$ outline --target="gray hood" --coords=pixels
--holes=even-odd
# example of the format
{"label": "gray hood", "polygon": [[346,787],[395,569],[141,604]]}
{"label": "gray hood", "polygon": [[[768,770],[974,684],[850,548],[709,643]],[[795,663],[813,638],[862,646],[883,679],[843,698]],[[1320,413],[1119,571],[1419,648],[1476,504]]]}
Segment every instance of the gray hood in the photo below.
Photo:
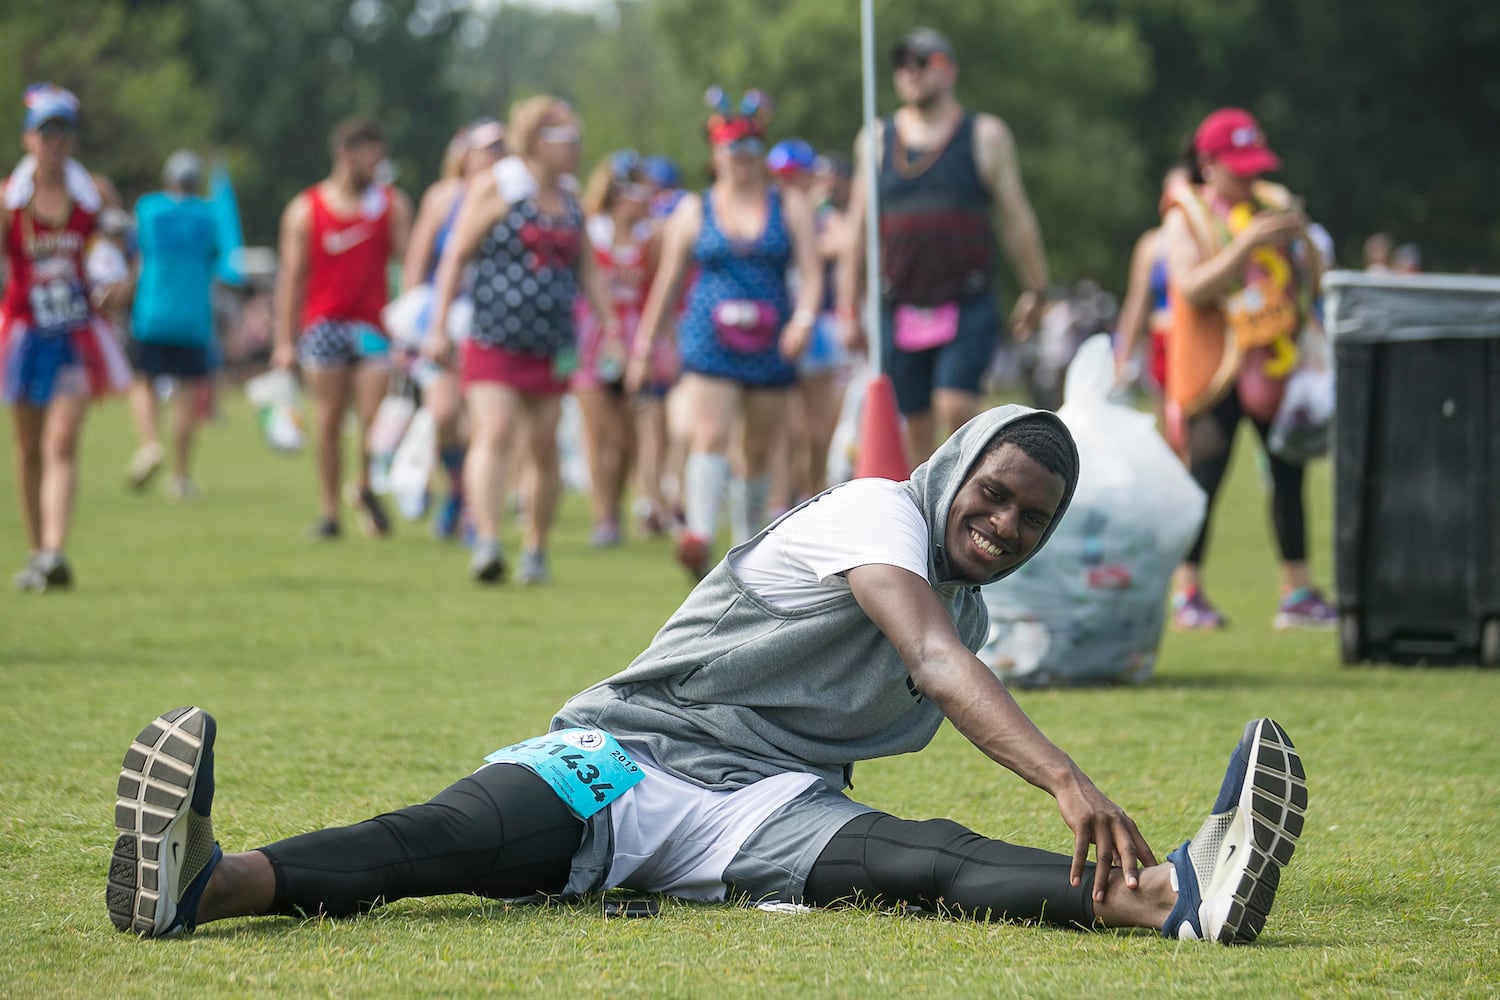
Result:
{"label": "gray hood", "polygon": [[[928,461],[919,466],[902,485],[925,516],[932,539],[928,570],[930,582],[935,586],[974,586],[975,582],[956,577],[951,570],[944,550],[948,514],[961,486],[989,443],[1003,427],[1024,417],[1049,420],[1059,428],[1073,453],[1074,468],[1078,468],[1078,454],[1070,433],[1054,412],[1010,404],[984,411],[966,423],[940,445]],[[1076,489],[1076,474],[1067,481],[1063,499],[1037,546],[1017,565],[992,577],[987,583],[992,583],[1014,573],[1039,551],[1059,525]]]}

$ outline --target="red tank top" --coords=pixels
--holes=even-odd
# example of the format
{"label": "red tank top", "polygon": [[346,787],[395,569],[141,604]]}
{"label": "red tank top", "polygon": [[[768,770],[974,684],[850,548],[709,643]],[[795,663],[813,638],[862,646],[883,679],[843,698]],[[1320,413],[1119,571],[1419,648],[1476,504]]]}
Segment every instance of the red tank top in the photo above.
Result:
{"label": "red tank top", "polygon": [[384,186],[371,187],[366,193],[357,216],[339,216],[327,205],[317,184],[306,191],[311,207],[307,285],[301,320],[304,330],[322,320],[357,321],[381,328],[380,313],[388,298],[386,267],[391,253],[391,188]]}
{"label": "red tank top", "polygon": [[5,238],[11,273],[5,289],[3,311],[7,319],[50,332],[74,329],[88,323],[91,309],[84,259],[87,245],[96,228],[96,215],[72,201],[69,216],[62,226],[48,226],[35,218],[30,205],[14,211]]}

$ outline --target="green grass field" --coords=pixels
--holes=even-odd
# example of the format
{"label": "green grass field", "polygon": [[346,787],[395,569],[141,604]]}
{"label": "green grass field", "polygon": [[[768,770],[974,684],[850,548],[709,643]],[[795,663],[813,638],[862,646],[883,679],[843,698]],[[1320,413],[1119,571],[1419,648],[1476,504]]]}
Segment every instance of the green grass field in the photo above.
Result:
{"label": "green grass field", "polygon": [[[1020,693],[1024,709],[1132,814],[1161,856],[1197,829],[1245,719],[1268,713],[1284,723],[1304,754],[1311,787],[1307,829],[1260,943],[1239,949],[1164,941],[1151,933],[1096,934],[844,912],[785,915],[666,901],[657,920],[604,920],[596,905],[522,911],[465,896],[402,902],[350,921],[241,920],[209,925],[187,940],[141,941],[114,931],[103,906],[115,780],[127,742],[153,715],[179,704],[200,703],[218,716],[216,832],[232,851],[421,800],[473,768],[488,751],[542,730],[567,695],[627,663],[687,591],[665,543],[637,541],[603,554],[590,551],[582,499],[566,499],[548,588],[481,590],[466,579],[464,553],[429,540],[425,525],[403,525],[396,539],[317,546],[303,540],[313,515],[311,461],[267,452],[242,404],[204,438],[197,477],[208,495],[190,506],[124,491],[121,474],[133,444],[122,403],[96,408],[85,436],[83,492],[71,552],[80,585],[68,595],[0,595],[0,996],[459,996],[491,993],[705,997],[781,995],[875,996],[1493,996],[1500,992],[1500,740],[1500,672],[1339,667],[1332,635],[1274,634],[1275,578],[1261,491],[1246,443],[1223,499],[1209,569],[1209,589],[1235,623],[1221,635],[1168,635],[1155,682],[1141,689]],[[910,818],[947,815],[991,835],[1066,852],[1071,841],[1049,798],[985,760],[948,727],[925,753],[860,766],[857,797]],[[24,560],[10,461],[0,473],[0,561],[8,574]],[[1312,477],[1313,541],[1319,578],[1331,573],[1327,464]]]}

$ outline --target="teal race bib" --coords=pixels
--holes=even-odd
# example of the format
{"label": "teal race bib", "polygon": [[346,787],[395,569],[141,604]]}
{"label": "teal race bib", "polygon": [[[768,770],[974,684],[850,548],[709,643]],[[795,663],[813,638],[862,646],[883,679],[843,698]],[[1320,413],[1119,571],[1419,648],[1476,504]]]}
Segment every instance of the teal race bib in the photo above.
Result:
{"label": "teal race bib", "polygon": [[596,729],[568,728],[497,750],[484,757],[487,762],[518,764],[527,768],[547,782],[576,816],[585,820],[618,798],[643,779],[644,775],[639,766],[626,754],[614,736]]}

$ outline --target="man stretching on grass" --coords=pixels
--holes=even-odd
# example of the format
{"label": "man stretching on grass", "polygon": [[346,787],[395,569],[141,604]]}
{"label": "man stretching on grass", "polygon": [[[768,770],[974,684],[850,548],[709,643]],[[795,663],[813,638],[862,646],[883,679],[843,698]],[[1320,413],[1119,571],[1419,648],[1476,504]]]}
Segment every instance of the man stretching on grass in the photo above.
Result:
{"label": "man stretching on grass", "polygon": [[[226,916],[347,914],[405,897],[467,892],[489,897],[573,896],[616,886],[706,901],[913,904],[975,919],[1020,919],[1086,927],[1151,927],[1173,938],[1247,942],[1259,934],[1303,824],[1306,794],[1303,768],[1284,731],[1268,718],[1251,723],[1236,749],[1212,813],[1200,831],[1159,865],[1132,820],[1032,724],[975,654],[988,630],[979,586],[1013,572],[1042,545],[1064,513],[1076,483],[1078,456],[1065,427],[1051,414],[1010,405],[985,412],[957,431],[906,483],[861,479],[824,492],[727,553],[629,668],[568,700],[545,736],[508,747],[430,801],[347,827],[305,834],[245,853],[222,855],[211,830],[215,720],[199,708],[177,709],[152,722],[130,746],[120,780],[107,904],[115,926],[147,936],[168,935]],[[984,838],[948,820],[904,821],[846,798],[853,762],[922,749],[946,718],[991,759],[1053,795],[1075,839],[1072,858]]]}

